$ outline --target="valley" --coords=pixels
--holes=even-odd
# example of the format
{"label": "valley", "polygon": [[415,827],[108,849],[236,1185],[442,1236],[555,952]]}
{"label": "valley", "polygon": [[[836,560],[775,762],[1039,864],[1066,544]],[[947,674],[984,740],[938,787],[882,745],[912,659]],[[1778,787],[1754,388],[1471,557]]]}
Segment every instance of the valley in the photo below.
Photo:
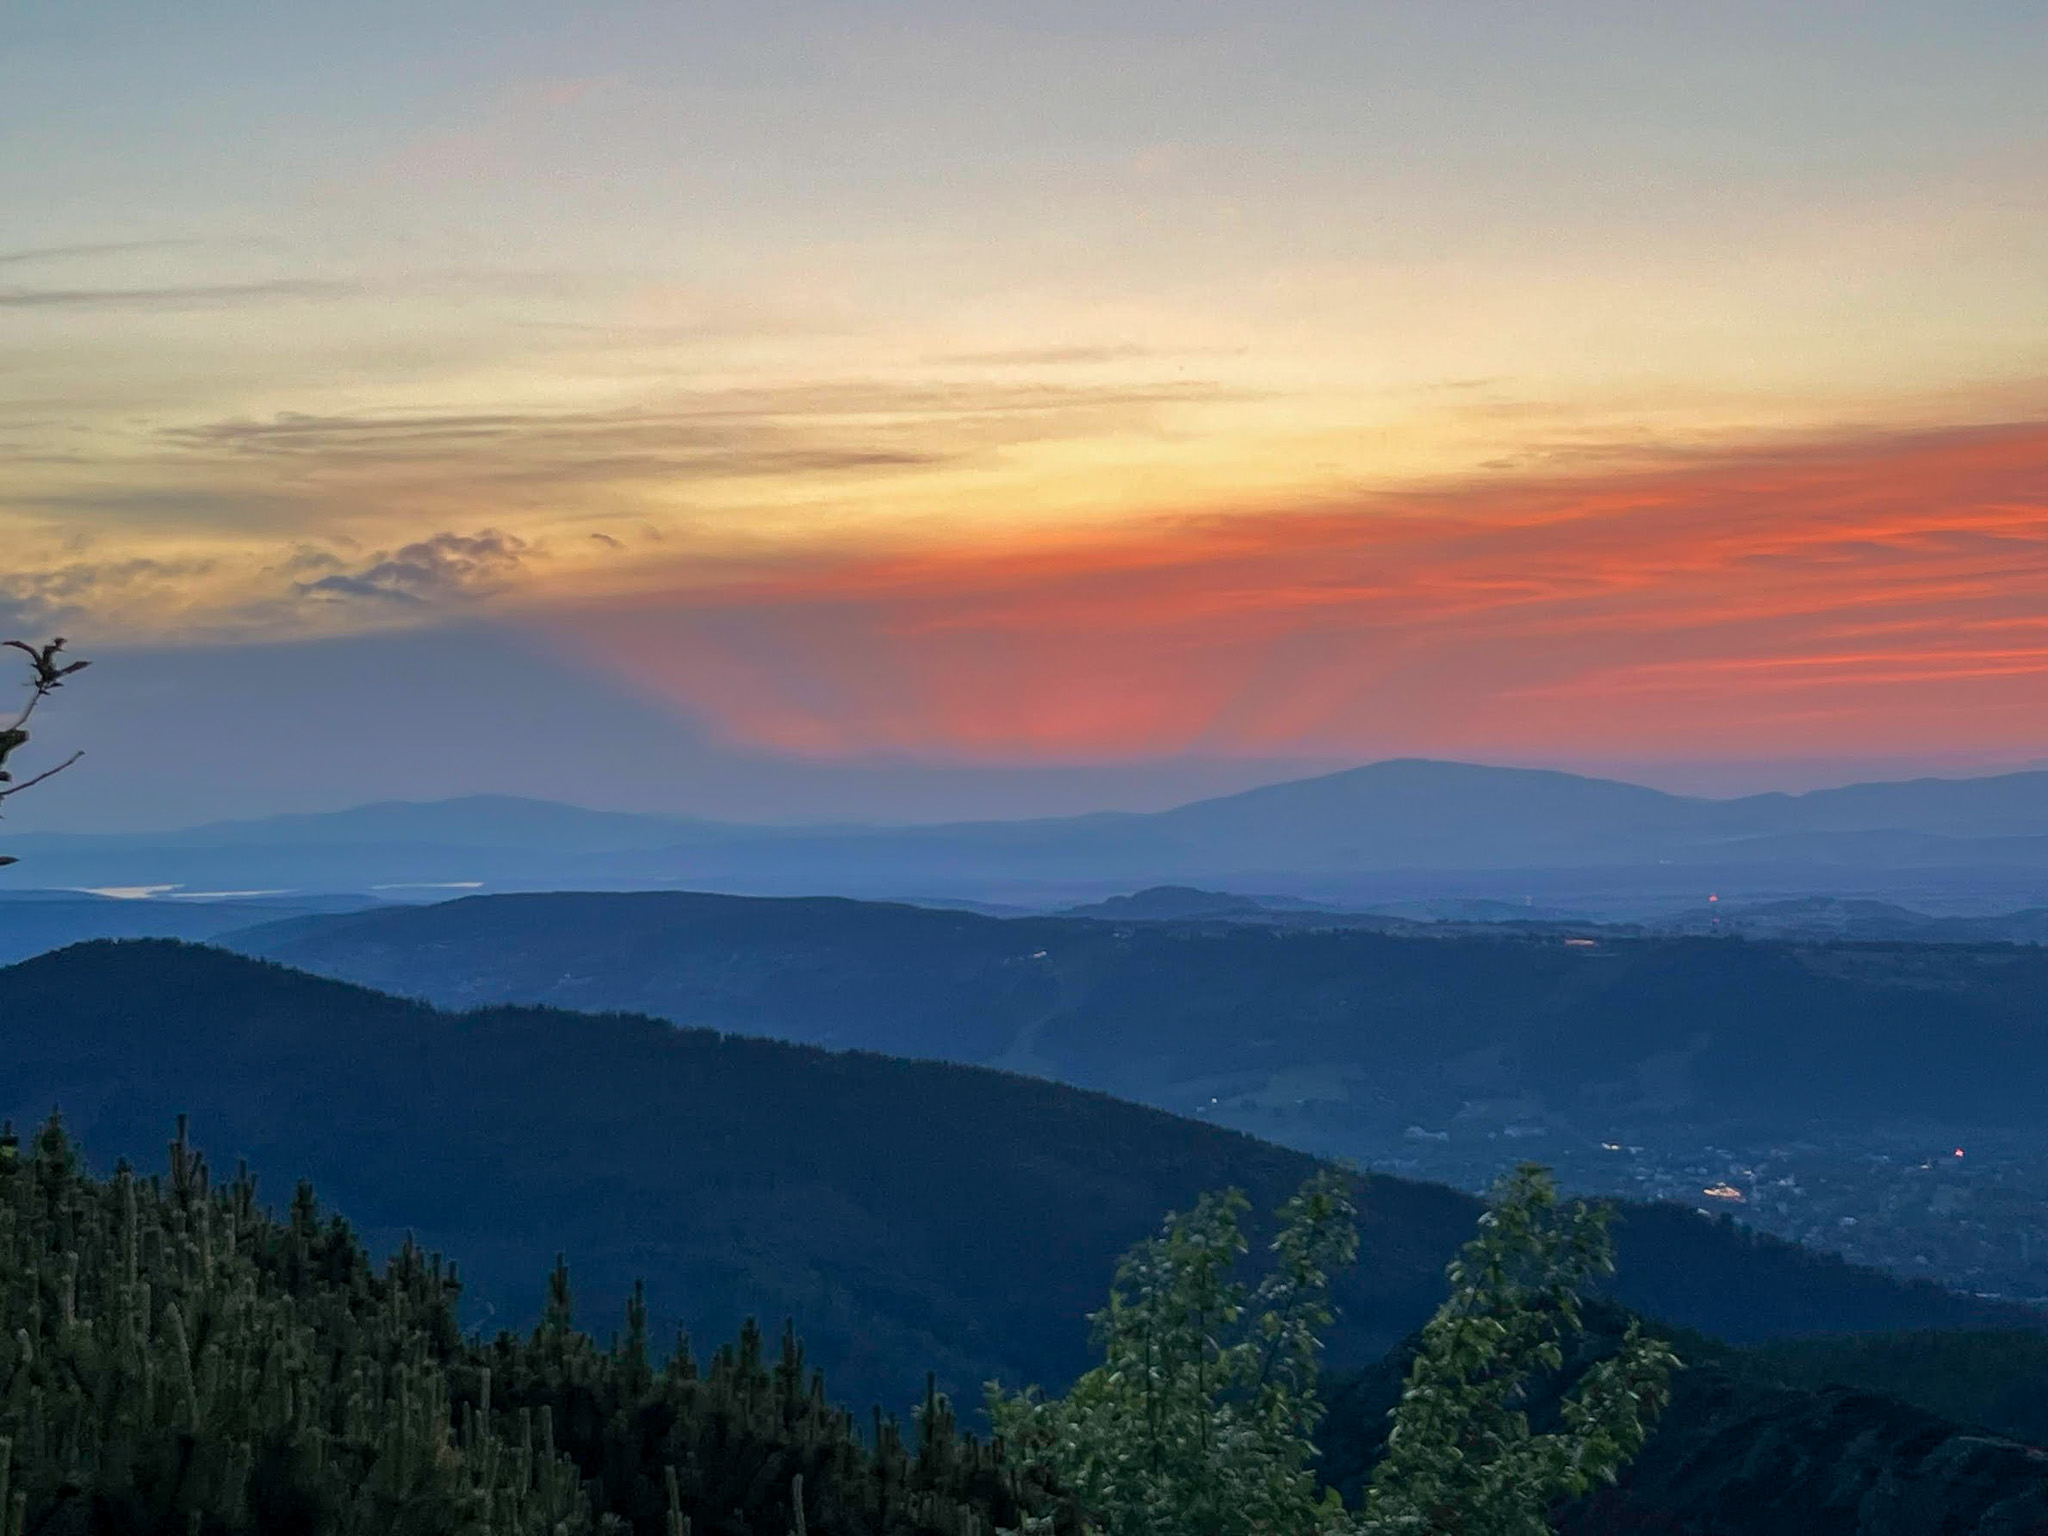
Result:
{"label": "valley", "polygon": [[[471,898],[441,905],[287,920],[223,939],[248,952],[453,1007],[506,1002],[642,1011],[693,1025],[1021,1071],[1090,1087],[1359,1166],[1478,1189],[1523,1157],[1550,1163],[1573,1189],[1682,1203],[1909,1276],[2014,1298],[2048,1295],[2048,1197],[2033,1106],[2048,1054],[2027,1026],[2048,983],[2048,950],[2006,945],[1777,942],[1542,925],[1375,930],[1284,912],[1281,921],[1012,918],[849,901],[597,893]],[[1939,1162],[1959,1144],[1973,1153],[1958,1169]]]}

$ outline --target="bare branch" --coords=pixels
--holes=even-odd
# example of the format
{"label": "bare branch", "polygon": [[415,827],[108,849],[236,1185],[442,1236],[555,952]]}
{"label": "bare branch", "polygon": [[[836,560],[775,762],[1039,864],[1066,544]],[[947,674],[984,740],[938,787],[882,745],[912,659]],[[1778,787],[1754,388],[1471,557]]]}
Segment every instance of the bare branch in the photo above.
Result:
{"label": "bare branch", "polygon": [[[64,684],[65,680],[91,664],[85,661],[67,661],[62,654],[67,641],[60,637],[40,646],[19,640],[0,641],[0,649],[17,649],[28,657],[32,670],[30,696],[10,724],[0,728],[0,802],[44,782],[76,763],[84,754],[78,751],[62,762],[17,783],[5,766],[10,756],[30,740],[27,723],[42,700]],[[17,861],[11,857],[0,856],[0,867]]]}
{"label": "bare branch", "polygon": [[73,765],[85,755],[82,749],[73,753],[71,757],[49,769],[26,780],[0,789],[0,801],[43,782]]}
{"label": "bare branch", "polygon": [[43,698],[47,696],[47,690],[37,688],[32,691],[28,700],[9,727],[0,735],[9,735],[22,731],[30,717]]}

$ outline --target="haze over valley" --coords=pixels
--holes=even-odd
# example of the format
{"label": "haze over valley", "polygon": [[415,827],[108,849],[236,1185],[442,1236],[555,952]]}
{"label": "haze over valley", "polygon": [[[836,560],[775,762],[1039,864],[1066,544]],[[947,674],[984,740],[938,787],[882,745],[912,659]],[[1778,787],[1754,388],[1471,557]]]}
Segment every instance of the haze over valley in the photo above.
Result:
{"label": "haze over valley", "polygon": [[1715,800],[1547,771],[1406,759],[1264,786],[1163,811],[924,825],[855,824],[779,826],[588,810],[557,802],[479,796],[439,802],[394,802],[155,834],[27,834],[21,841],[45,880],[77,888],[200,900],[220,891],[280,897],[353,891],[411,900],[466,889],[663,888],[973,901],[1046,911],[1169,881],[1307,899],[1327,908],[1367,910],[1435,900],[1489,901],[1614,918],[1665,916],[1706,902],[1846,896],[1885,900],[1938,915],[1986,916],[2048,901],[2048,771],[1883,783]]}

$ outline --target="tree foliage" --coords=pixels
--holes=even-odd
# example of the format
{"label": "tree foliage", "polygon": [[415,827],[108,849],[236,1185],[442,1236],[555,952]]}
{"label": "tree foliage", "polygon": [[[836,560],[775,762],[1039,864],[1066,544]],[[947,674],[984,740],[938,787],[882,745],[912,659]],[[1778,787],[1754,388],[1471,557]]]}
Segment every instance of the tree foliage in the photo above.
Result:
{"label": "tree foliage", "polygon": [[1063,1398],[990,1391],[990,1412],[1015,1453],[1042,1463],[1112,1536],[1520,1536],[1549,1532],[1549,1508],[1612,1477],[1640,1448],[1665,1400],[1674,1357],[1631,1324],[1618,1352],[1590,1367],[1555,1407],[1556,1428],[1533,1429],[1530,1401],[1564,1365],[1566,1345],[1583,1331],[1582,1297],[1614,1265],[1606,1212],[1580,1204],[1562,1205],[1545,1171],[1528,1164],[1498,1184],[1476,1235],[1449,1268],[1451,1293],[1427,1326],[1362,1510],[1347,1511],[1334,1491],[1319,1489],[1313,1470],[1322,1407],[1317,1390],[1320,1331],[1330,1323],[1329,1276],[1356,1256],[1355,1214],[1342,1178],[1318,1173],[1280,1211],[1270,1271],[1252,1288],[1235,1274],[1249,1247],[1240,1225],[1248,1204],[1235,1190],[1205,1197],[1122,1260],[1108,1306],[1094,1318],[1104,1359]]}
{"label": "tree foliage", "polygon": [[930,1390],[912,1435],[877,1413],[871,1441],[827,1397],[790,1330],[772,1361],[752,1325],[700,1370],[685,1339],[661,1362],[653,1358],[640,1296],[608,1346],[575,1329],[567,1266],[557,1264],[540,1325],[531,1335],[468,1339],[458,1329],[456,1271],[408,1242],[380,1269],[342,1219],[325,1215],[303,1183],[283,1221],[260,1209],[247,1171],[217,1185],[179,1127],[166,1178],[90,1177],[55,1118],[24,1149],[10,1126],[0,1133],[0,1536],[387,1536],[625,1536],[977,1536],[1033,1517],[1070,1532],[1078,1525],[1041,1475],[960,1431],[942,1394]]}
{"label": "tree foliage", "polygon": [[1310,1435],[1322,1415],[1316,1387],[1320,1331],[1330,1323],[1329,1275],[1356,1257],[1355,1213],[1341,1176],[1317,1173],[1281,1208],[1271,1270],[1252,1288],[1235,1275],[1248,1246],[1241,1223],[1249,1203],[1235,1190],[1203,1197],[1191,1212],[1170,1214],[1160,1234],[1137,1246],[1119,1263],[1108,1307],[1093,1318],[1105,1358],[1062,1398],[989,1391],[992,1420],[1013,1451],[1050,1467],[1114,1536],[1248,1536],[1261,1532],[1307,1532],[1332,1524],[1341,1509],[1318,1491]]}
{"label": "tree foliage", "polygon": [[1389,1434],[1387,1454],[1375,1471],[1366,1501],[1364,1530],[1406,1536],[1543,1536],[1552,1505],[1609,1481],[1639,1451],[1669,1395],[1669,1376],[1678,1363],[1668,1346],[1630,1321],[1618,1352],[1590,1366],[1554,1410],[1558,1427],[1540,1432],[1531,1427],[1531,1397],[1564,1365],[1567,1345],[1584,1331],[1582,1304],[1588,1287],[1614,1270],[1608,1212],[1581,1202],[1562,1203],[1547,1172],[1527,1163],[1497,1183],[1476,1235],[1448,1268],[1452,1293],[1425,1327]]}

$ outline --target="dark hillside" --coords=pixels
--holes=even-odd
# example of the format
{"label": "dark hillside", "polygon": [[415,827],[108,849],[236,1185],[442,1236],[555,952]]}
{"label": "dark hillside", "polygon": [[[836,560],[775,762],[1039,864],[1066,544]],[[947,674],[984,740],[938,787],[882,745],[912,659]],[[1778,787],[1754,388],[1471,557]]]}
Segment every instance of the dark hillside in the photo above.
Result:
{"label": "dark hillside", "polygon": [[1098,937],[1095,925],[1034,919],[1000,920],[970,912],[836,898],[757,898],[681,893],[581,893],[470,898],[419,908],[415,923],[291,918],[227,937],[233,949],[454,1008],[508,1002],[645,1012],[680,1023],[822,1044],[979,1063],[998,1057],[1025,1025],[1043,1016],[1061,995],[1057,968],[1029,962],[1040,935]]}
{"label": "dark hillside", "polygon": [[1410,1122],[1441,1126],[1476,1100],[1585,1139],[1634,1139],[1677,1123],[1778,1134],[1906,1121],[1962,1126],[2031,1126],[2048,1080],[2048,1041],[2032,1026],[2048,996],[2048,950],[2007,946],[1791,945],[1680,937],[1607,938],[1573,945],[1555,933],[1404,937],[1368,932],[980,916],[879,903],[645,893],[514,895],[268,925],[226,940],[247,952],[450,1006],[511,1002],[643,1011],[688,1024],[965,1062],[1009,1065],[1185,1112],[1310,1102],[1341,1136],[1399,1135]]}
{"label": "dark hillside", "polygon": [[[474,1303],[530,1319],[554,1251],[567,1251],[593,1315],[616,1314],[634,1277],[647,1278],[658,1322],[726,1333],[747,1313],[796,1316],[820,1363],[854,1395],[906,1396],[905,1360],[971,1391],[985,1376],[1058,1381],[1085,1362],[1084,1314],[1102,1302],[1114,1256],[1200,1190],[1236,1183],[1269,1207],[1309,1170],[1305,1157],[1219,1129],[1058,1085],[1001,1073],[673,1029],[652,1019],[507,1008],[455,1015],[212,950],[146,942],[84,945],[0,972],[0,1111],[23,1121],[59,1105],[94,1157],[154,1163],[175,1113],[187,1110],[222,1162],[241,1155],[271,1181],[306,1176],[380,1244],[415,1228],[424,1244],[463,1256]],[[2033,1315],[1883,1278],[1677,1211],[1641,1210],[1624,1224],[1619,1295],[1646,1310],[1739,1339],[1847,1329],[2028,1325]],[[1334,1357],[1362,1364],[1414,1327],[1438,1298],[1442,1265],[1469,1231],[1476,1203],[1448,1189],[1375,1176],[1364,1191],[1364,1259],[1346,1285]]]}
{"label": "dark hillside", "polygon": [[[1075,1091],[1000,1074],[803,1049],[632,1018],[507,1009],[457,1016],[211,950],[140,942],[80,946],[0,973],[0,1111],[30,1120],[58,1105],[93,1156],[154,1161],[175,1113],[188,1110],[221,1161],[241,1155],[270,1179],[305,1176],[381,1241],[416,1228],[423,1243],[465,1256],[473,1299],[503,1315],[531,1316],[554,1251],[567,1250],[595,1315],[616,1315],[633,1277],[648,1278],[658,1319],[728,1333],[745,1312],[800,1316],[816,1355],[850,1386],[908,1394],[916,1379],[889,1380],[901,1362],[930,1363],[970,1390],[985,1373],[1059,1375],[1081,1361],[1080,1315],[1101,1301],[1111,1258],[1173,1205],[1214,1184],[1241,1182],[1270,1203],[1306,1173],[1307,1159],[1244,1138]],[[1429,1303],[1426,1270],[1408,1263],[1361,1313],[1410,1312]],[[1469,1218],[1467,1205],[1446,1194],[1445,1222]]]}
{"label": "dark hillside", "polygon": [[[1841,1386],[1801,1390],[1750,1381],[1710,1363],[1685,1369],[1675,1378],[1673,1399],[1641,1454],[1617,1483],[1558,1511],[1561,1536],[1963,1536],[2027,1536],[2048,1530],[2048,1453],[1877,1394]],[[1382,1451],[1388,1412],[1398,1399],[1402,1361],[1399,1355],[1332,1389],[1324,1438],[1326,1476],[1352,1500]]]}
{"label": "dark hillside", "polygon": [[[1619,1482],[1557,1511],[1561,1536],[2009,1536],[2048,1531],[2048,1454],[2016,1428],[1988,1427],[1973,1393],[1992,1400],[2013,1378],[1983,1358],[1999,1339],[2038,1365],[2036,1336],[1958,1332],[1792,1342],[1737,1351],[1683,1332],[1672,1340],[1685,1367],[1673,1379],[1673,1397],[1640,1456],[1621,1472]],[[1397,1404],[1416,1341],[1411,1338],[1371,1367],[1331,1382],[1321,1445],[1325,1477],[1352,1501],[1384,1451],[1389,1411]],[[1628,1319],[1609,1304],[1595,1303],[1562,1378],[1537,1384],[1527,1404],[1533,1429],[1555,1429],[1559,1391],[1584,1367],[1615,1348]],[[1938,1406],[1926,1400],[1930,1374],[1941,1364],[1960,1367],[1965,1381]],[[1871,1387],[1886,1376],[1918,1392],[1914,1402]]]}
{"label": "dark hillside", "polygon": [[1848,1385],[1884,1394],[1958,1421],[1975,1423],[2030,1444],[2048,1446],[2048,1334],[2004,1331],[1916,1331],[1827,1338],[1785,1339],[1730,1352],[1726,1363],[1744,1378],[1809,1389]]}

